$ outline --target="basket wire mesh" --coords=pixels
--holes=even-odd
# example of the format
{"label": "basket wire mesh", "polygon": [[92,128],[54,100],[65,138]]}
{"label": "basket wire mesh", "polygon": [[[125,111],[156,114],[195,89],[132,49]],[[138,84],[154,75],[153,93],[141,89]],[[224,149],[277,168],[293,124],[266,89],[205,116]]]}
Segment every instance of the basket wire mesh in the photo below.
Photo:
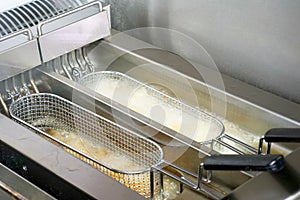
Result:
{"label": "basket wire mesh", "polygon": [[[220,137],[224,134],[224,127],[223,123],[216,118],[211,115],[184,103],[175,98],[170,96],[159,90],[119,72],[111,71],[102,71],[100,72],[90,73],[79,80],[78,83],[91,89],[97,91],[97,89],[103,87],[102,82],[104,80],[111,80],[118,83],[113,95],[112,100],[121,101],[117,103],[125,104],[125,106],[128,106],[128,100],[123,101],[122,97],[128,95],[127,92],[125,95],[123,87],[126,85],[129,87],[124,90],[132,90],[130,92],[134,93],[136,90],[141,88],[145,90],[149,96],[154,98],[167,106],[172,110],[174,108],[182,112],[182,120],[186,120],[181,122],[181,128],[175,131],[184,135],[190,135],[186,137],[194,138],[196,142],[203,143],[209,142]],[[209,126],[207,133],[205,131],[197,134],[197,128],[193,129],[189,129],[189,131],[185,131],[186,125],[187,120],[183,119],[187,116],[192,116],[199,119],[198,123],[203,123]],[[195,135],[204,133],[201,140],[197,139]],[[152,120],[156,120],[155,118],[151,118]],[[144,97],[148,99],[148,96]],[[120,91],[121,95],[118,94]],[[145,102],[145,106],[147,106]]]}
{"label": "basket wire mesh", "polygon": [[[157,165],[162,161],[163,153],[161,148],[155,143],[102,117],[82,108],[81,107],[54,94],[33,94],[22,97],[11,104],[10,109],[11,116],[19,122],[26,125],[35,130],[43,136],[55,144],[60,146],[65,150],[74,156],[84,161],[95,168],[113,178],[142,195],[149,198],[151,194],[150,183],[150,174],[151,166]],[[122,171],[99,161],[83,152],[78,151],[75,146],[71,146],[50,135],[44,131],[50,129],[69,131],[77,134],[81,138],[85,138],[93,144],[100,144],[111,151],[125,156],[132,161],[143,168],[131,171]],[[160,188],[159,174],[155,175],[154,193],[155,195]]]}

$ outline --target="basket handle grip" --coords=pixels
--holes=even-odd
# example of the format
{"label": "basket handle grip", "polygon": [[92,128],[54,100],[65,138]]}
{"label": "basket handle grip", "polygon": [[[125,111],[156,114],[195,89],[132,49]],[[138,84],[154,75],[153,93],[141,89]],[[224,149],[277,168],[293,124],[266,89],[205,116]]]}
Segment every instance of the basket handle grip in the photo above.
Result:
{"label": "basket handle grip", "polygon": [[262,152],[263,142],[265,141],[268,143],[267,148],[267,154],[271,153],[270,152],[271,147],[271,143],[282,142],[286,142],[290,143],[295,142],[300,142],[300,128],[273,128],[266,132],[266,134],[260,139],[259,143],[258,154],[261,154]]}
{"label": "basket handle grip", "polygon": [[205,170],[228,170],[255,171],[262,171],[277,172],[283,169],[284,165],[284,159],[282,155],[271,155],[269,154],[265,155],[215,155],[207,157],[202,164]]}
{"label": "basket handle grip", "polygon": [[267,142],[300,142],[300,128],[275,128],[273,129],[269,129],[271,130],[267,131],[264,137],[264,140]]}

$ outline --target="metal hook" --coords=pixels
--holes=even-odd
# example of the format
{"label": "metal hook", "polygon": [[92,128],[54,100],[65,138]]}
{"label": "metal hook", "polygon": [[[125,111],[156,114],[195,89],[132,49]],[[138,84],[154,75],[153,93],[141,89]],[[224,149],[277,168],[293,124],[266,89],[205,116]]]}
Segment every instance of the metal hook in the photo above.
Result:
{"label": "metal hook", "polygon": [[[261,137],[259,141],[259,145],[258,149],[257,154],[260,154],[258,155],[262,154],[263,148],[263,144],[265,140],[265,139],[264,135],[263,137]],[[266,153],[266,154],[270,154],[271,148],[271,142],[267,142]]]}
{"label": "metal hook", "polygon": [[12,83],[13,89],[15,93],[15,99],[19,98],[21,95],[21,87],[20,89],[16,82],[16,77],[14,77],[16,76],[12,77]]}
{"label": "metal hook", "polygon": [[39,93],[39,91],[34,81],[32,73],[32,70],[30,70],[29,73],[29,80],[32,87],[35,93]]}
{"label": "metal hook", "polygon": [[79,69],[77,68],[72,68],[72,74],[75,80],[77,80],[81,77],[81,73]]}
{"label": "metal hook", "polygon": [[83,58],[87,64],[89,68],[91,73],[95,71],[94,66],[90,60],[89,59],[87,55],[86,48],[83,47],[82,49],[81,47],[82,53]]}
{"label": "metal hook", "polygon": [[210,183],[211,182],[212,172],[209,170],[206,171],[206,179],[204,175],[205,168],[204,170],[204,165],[202,162],[199,166],[198,170],[198,174],[197,189],[201,189],[202,187],[202,183],[203,185],[202,181],[203,182]]}
{"label": "metal hook", "polygon": [[6,115],[9,116],[10,116],[10,114],[7,106],[5,102],[4,103],[4,98],[3,100],[1,93],[0,96],[0,102],[3,108]]}
{"label": "metal hook", "polygon": [[71,80],[73,80],[73,79],[70,73],[69,72],[69,71],[66,65],[65,64],[64,59],[65,61],[65,56],[63,55],[64,56],[60,56],[60,65],[62,66],[63,70],[67,77]]}
{"label": "metal hook", "polygon": [[51,63],[53,69],[56,73],[60,74],[60,68],[59,70],[60,64],[60,63],[58,59],[55,59],[49,62]]}
{"label": "metal hook", "polygon": [[88,72],[88,68],[83,59],[83,57],[81,53],[80,48],[79,50],[75,50],[74,55],[75,53],[75,58],[77,63],[81,69],[82,74],[86,74]]}
{"label": "metal hook", "polygon": [[69,66],[70,66],[72,73],[72,74],[74,78],[74,80],[78,80],[82,75],[80,68],[79,68],[76,66],[74,66],[73,59],[71,54],[68,54],[67,57],[67,61]]}
{"label": "metal hook", "polygon": [[21,84],[24,86],[21,88],[21,92],[25,95],[29,95],[30,93],[30,91],[27,85],[25,78],[25,73],[22,73],[21,76]]}

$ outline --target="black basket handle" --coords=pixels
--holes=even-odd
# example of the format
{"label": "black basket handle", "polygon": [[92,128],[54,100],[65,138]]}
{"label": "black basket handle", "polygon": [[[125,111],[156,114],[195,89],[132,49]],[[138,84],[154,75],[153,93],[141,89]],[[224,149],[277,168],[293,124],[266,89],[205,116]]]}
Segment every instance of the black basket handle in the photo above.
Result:
{"label": "black basket handle", "polygon": [[262,171],[277,172],[283,169],[284,165],[284,157],[281,155],[273,155],[267,154],[269,155],[214,155],[206,158],[202,164],[204,169],[209,170],[232,170],[253,171]]}
{"label": "black basket handle", "polygon": [[261,154],[262,152],[263,143],[264,141],[268,143],[266,152],[267,152],[268,155],[270,152],[271,147],[271,143],[278,142],[287,142],[289,143],[300,142],[300,128],[273,128],[266,132],[266,134],[260,139],[259,144],[258,150],[258,154]]}

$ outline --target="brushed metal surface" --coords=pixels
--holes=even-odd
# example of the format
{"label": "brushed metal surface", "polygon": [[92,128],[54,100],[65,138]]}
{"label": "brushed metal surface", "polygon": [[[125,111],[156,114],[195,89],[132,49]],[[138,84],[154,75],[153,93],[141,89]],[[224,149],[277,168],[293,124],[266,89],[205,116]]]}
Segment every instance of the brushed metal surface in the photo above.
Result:
{"label": "brushed metal surface", "polygon": [[38,48],[38,44],[36,39],[29,41],[20,45],[3,52],[0,53],[0,81],[8,78],[18,74],[41,64],[40,56]]}
{"label": "brushed metal surface", "polygon": [[[183,101],[192,106],[198,106],[210,110],[211,108],[211,99],[225,96],[227,97],[218,103],[227,108],[225,118],[236,123],[240,126],[250,128],[250,132],[262,134],[273,126],[292,127],[299,126],[300,116],[300,106],[283,98],[277,96],[222,74],[225,87],[225,91],[220,90],[223,88],[214,88],[202,82],[199,76],[190,72],[192,68],[191,64],[187,62],[179,56],[159,49],[153,49],[150,45],[145,49],[138,50],[133,52],[127,51],[124,47],[120,48],[112,42],[106,40],[97,42],[91,45],[87,46],[87,54],[92,63],[97,63],[95,71],[110,70],[125,73],[141,81],[163,83],[171,82],[175,84],[164,84],[175,89],[177,96],[181,97]],[[199,96],[196,102],[190,99],[190,95],[175,81],[172,82],[172,73],[179,74],[184,78],[188,80],[192,87],[196,91]],[[136,44],[141,41],[137,41],[133,38],[127,37],[127,42],[131,44]],[[224,114],[221,106],[215,110],[217,114]],[[139,67],[144,65],[148,67]],[[211,94],[208,93],[211,89]]]}
{"label": "brushed metal surface", "polygon": [[[300,2],[291,0],[284,1],[276,0],[259,0],[247,1],[231,0],[227,1],[207,0],[190,0],[184,1],[180,0],[166,1],[153,0],[149,1],[131,0],[120,1],[114,0],[108,0],[112,8],[112,27],[117,29],[123,31],[140,27],[162,27],[176,30],[194,39],[206,49],[212,57],[221,72],[260,88],[296,102],[300,103],[300,90],[295,89],[300,83],[300,69],[299,65],[300,61],[300,51],[299,24],[300,14],[298,11],[300,7]],[[150,34],[140,35],[140,39],[145,40],[153,44],[160,45],[156,37],[153,41],[153,35]],[[174,47],[178,46],[178,42],[171,38],[163,42]]]}
{"label": "brushed metal surface", "polygon": [[85,19],[48,33],[44,35],[40,36],[39,40],[40,44],[42,57],[44,62],[48,61],[59,56],[81,47],[92,42],[109,35],[110,33],[110,27],[108,19],[107,10],[102,12],[94,15]]}

